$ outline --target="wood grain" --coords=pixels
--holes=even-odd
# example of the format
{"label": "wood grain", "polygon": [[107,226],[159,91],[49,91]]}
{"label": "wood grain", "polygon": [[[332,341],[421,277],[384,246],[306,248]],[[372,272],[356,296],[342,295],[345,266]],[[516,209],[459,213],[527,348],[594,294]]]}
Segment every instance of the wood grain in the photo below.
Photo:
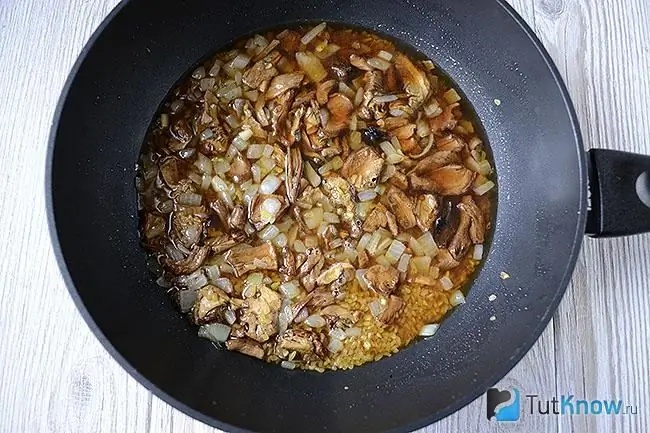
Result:
{"label": "wood grain", "polygon": [[[4,194],[0,216],[0,238],[5,241],[0,253],[0,399],[0,433],[147,432],[219,432],[168,406],[137,383],[107,354],[82,321],[64,287],[51,250],[46,226],[43,181],[47,137],[55,104],[69,70],[85,42],[118,0],[0,1],[0,166]],[[484,397],[440,422],[421,430],[428,433],[456,431],[495,432],[650,432],[650,349],[648,339],[650,331],[650,235],[623,239],[586,241],[568,292],[552,322],[538,342],[499,386],[517,386],[523,394],[534,393],[546,398],[565,393],[587,398],[620,398],[640,408],[637,416],[524,416],[518,424],[487,423]],[[513,4],[544,42],[567,82],[579,116],[586,147],[604,147],[650,154],[650,83],[646,76],[650,66],[650,4],[643,0],[511,0]]]}

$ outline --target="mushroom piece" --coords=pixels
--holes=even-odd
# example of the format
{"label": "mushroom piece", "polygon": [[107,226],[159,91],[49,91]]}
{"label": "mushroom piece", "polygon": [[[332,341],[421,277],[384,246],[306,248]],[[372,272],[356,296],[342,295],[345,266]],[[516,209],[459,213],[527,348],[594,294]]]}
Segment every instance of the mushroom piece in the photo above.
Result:
{"label": "mushroom piece", "polygon": [[264,350],[260,344],[253,340],[248,338],[238,338],[226,341],[226,348],[231,351],[236,351],[255,358],[262,359],[264,356]]}
{"label": "mushroom piece", "polygon": [[448,249],[441,248],[436,256],[435,262],[437,267],[442,271],[449,270],[455,268],[461,264],[455,259],[451,254]]}
{"label": "mushroom piece", "polygon": [[318,83],[316,89],[316,100],[320,106],[324,105],[328,102],[329,94],[336,84],[336,80],[329,80],[324,82]]}
{"label": "mushroom piece", "polygon": [[308,274],[316,265],[323,257],[322,251],[318,248],[309,248],[306,252],[306,257],[304,261],[301,265],[299,269],[299,275],[304,276]]}
{"label": "mushroom piece", "polygon": [[197,243],[200,239],[207,217],[204,206],[199,206],[195,207],[189,207],[172,212],[170,234],[171,238],[188,248]]}
{"label": "mushroom piece", "polygon": [[330,117],[326,126],[324,127],[326,132],[331,135],[335,135],[347,127],[350,121],[350,115],[354,109],[352,101],[346,96],[340,93],[334,93],[329,99],[327,103],[327,107],[330,113]]}
{"label": "mushroom piece", "polygon": [[278,270],[278,263],[277,254],[272,244],[267,242],[255,247],[244,247],[235,249],[231,249],[226,253],[224,257],[226,261],[233,269],[236,277],[239,277],[249,272],[256,270]]}
{"label": "mushroom piece", "polygon": [[262,60],[260,60],[254,64],[251,68],[247,69],[242,76],[242,82],[250,87],[254,89],[259,87],[265,81],[270,80],[278,74],[277,70],[272,64]]}
{"label": "mushroom piece", "polygon": [[314,347],[311,339],[309,336],[310,332],[302,329],[290,329],[278,337],[278,347],[290,351],[295,351],[301,353],[307,353],[312,352]]}
{"label": "mushroom piece", "polygon": [[386,193],[386,197],[385,199],[389,208],[395,216],[399,225],[406,230],[413,228],[416,224],[416,218],[413,211],[413,201],[401,190],[391,186]]}
{"label": "mushroom piece", "polygon": [[376,150],[368,146],[366,146],[352,153],[345,161],[341,169],[341,175],[348,180],[351,185],[355,187],[358,191],[366,189],[370,189],[375,187],[384,164],[384,160]]}
{"label": "mushroom piece", "polygon": [[265,195],[263,194],[258,194],[250,201],[248,211],[248,219],[255,229],[259,231],[268,224],[274,223],[282,214],[287,209],[287,205],[283,196],[272,194]]}
{"label": "mushroom piece", "polygon": [[219,310],[228,304],[230,299],[228,295],[223,291],[215,286],[211,285],[207,285],[197,291],[197,300],[194,307],[194,320],[196,324],[203,324],[208,322],[221,320],[223,311]]}
{"label": "mushroom piece", "polygon": [[344,280],[343,284],[351,279],[354,273],[354,267],[348,263],[340,262],[332,265],[324,271],[317,277],[316,281],[317,285],[328,285],[335,282],[340,279]]}
{"label": "mushroom piece", "polygon": [[281,260],[282,264],[278,271],[283,275],[283,279],[286,281],[290,280],[292,277],[296,275],[296,260],[294,255],[290,247],[284,246],[281,251]]}
{"label": "mushroom piece", "polygon": [[246,211],[242,205],[236,205],[233,209],[228,219],[228,224],[232,229],[239,230],[244,230],[245,225],[247,216],[246,215]]}
{"label": "mushroom piece", "polygon": [[470,188],[477,174],[461,165],[454,164],[431,170],[421,175],[413,174],[409,178],[411,186],[416,190],[433,192],[447,196],[460,195],[466,193]]}
{"label": "mushroom piece", "polygon": [[252,178],[251,166],[247,158],[244,157],[237,149],[233,147],[229,151],[229,153],[234,153],[233,158],[230,164],[230,169],[228,172],[229,177],[236,183],[240,184]]}
{"label": "mushroom piece", "polygon": [[146,213],[143,218],[142,229],[144,236],[149,241],[161,235],[165,232],[166,225],[165,220],[162,216],[151,213]]}
{"label": "mushroom piece", "polygon": [[246,301],[248,305],[242,308],[241,320],[246,326],[246,335],[251,338],[259,342],[264,342],[274,335],[278,332],[278,314],[281,308],[281,299],[280,294],[263,285],[259,287],[257,296]]}
{"label": "mushroom piece", "polygon": [[174,157],[168,157],[161,161],[160,166],[160,174],[163,180],[169,187],[173,189],[177,186],[181,179],[179,166],[180,160]]}
{"label": "mushroom piece", "polygon": [[300,281],[304,288],[310,293],[316,286],[316,282],[317,278],[320,274],[323,267],[325,263],[325,258],[321,255],[318,261],[312,268],[310,271],[301,277]]}
{"label": "mushroom piece", "polygon": [[295,94],[295,90],[291,90],[284,93],[269,104],[271,129],[273,136],[278,136],[282,127],[284,124],[292,104]]}
{"label": "mushroom piece", "polygon": [[449,134],[449,135],[436,139],[436,148],[440,151],[445,151],[458,152],[465,148],[466,144],[463,140],[453,134]]}
{"label": "mushroom piece", "polygon": [[205,240],[205,245],[211,249],[214,254],[219,254],[224,252],[235,246],[238,242],[230,236],[223,234],[219,235],[221,236],[213,237],[209,238]]}
{"label": "mushroom piece", "polygon": [[318,288],[310,293],[306,303],[302,306],[307,306],[315,308],[325,307],[334,303],[335,301],[335,297],[333,291],[327,288]]}
{"label": "mushroom piece", "polygon": [[361,70],[366,71],[372,71],[373,69],[364,58],[354,54],[351,54],[349,58],[350,64],[355,67]]}
{"label": "mushroom piece", "polygon": [[304,74],[300,72],[295,72],[293,73],[283,74],[274,77],[271,81],[268,89],[266,92],[266,97],[268,100],[273,99],[292,89],[299,87],[304,77]]}
{"label": "mushroom piece", "polygon": [[174,146],[174,150],[179,150],[185,147],[191,140],[193,136],[192,129],[187,119],[175,117],[172,121],[169,130],[171,134],[179,143]]}
{"label": "mushroom piece", "polygon": [[455,260],[460,261],[467,252],[471,244],[471,240],[469,236],[469,229],[471,222],[471,220],[467,212],[461,211],[459,217],[459,224],[455,234],[448,246],[448,251]]}
{"label": "mushroom piece", "polygon": [[372,210],[368,215],[363,225],[363,231],[370,233],[375,232],[378,228],[387,226],[387,210],[384,205],[380,203],[372,209]]}
{"label": "mushroom piece", "polygon": [[455,128],[457,124],[457,120],[455,118],[453,114],[453,109],[457,107],[460,104],[456,103],[448,106],[444,108],[442,113],[434,118],[429,120],[430,132],[433,134],[438,134],[446,130],[449,130]]}
{"label": "mushroom piece", "polygon": [[401,312],[403,308],[405,303],[399,296],[391,295],[388,301],[387,307],[377,318],[377,320],[385,324],[391,323],[398,317]]}
{"label": "mushroom piece", "polygon": [[409,96],[409,104],[413,109],[417,109],[427,98],[430,92],[430,84],[425,74],[413,64],[408,57],[400,53],[396,53],[394,56],[394,63],[404,85],[404,89]]}
{"label": "mushroom piece", "polygon": [[198,150],[205,155],[209,157],[217,156],[224,153],[228,146],[228,136],[222,127],[217,125],[210,128],[211,134],[209,137],[204,139],[202,133],[202,137],[197,146]]}
{"label": "mushroom piece", "polygon": [[379,265],[373,265],[365,272],[364,277],[370,288],[376,292],[388,297],[396,287],[399,280],[399,272],[395,269],[389,266]]}
{"label": "mushroom piece", "polygon": [[393,236],[396,237],[399,235],[399,229],[395,215],[390,212],[391,211],[386,211],[386,214],[387,224],[390,231]]}
{"label": "mushroom piece", "polygon": [[165,264],[170,270],[176,274],[188,274],[193,272],[201,266],[207,257],[210,248],[206,246],[201,246],[195,245],[192,249],[187,257],[179,261],[174,261],[169,258],[165,258]]}
{"label": "mushroom piece", "polygon": [[424,232],[431,230],[438,216],[439,204],[437,198],[431,194],[425,194],[418,196],[416,202],[416,209],[415,211],[417,224],[420,229]]}
{"label": "mushroom piece", "polygon": [[328,173],[323,180],[323,186],[332,203],[337,207],[341,208],[345,211],[342,216],[344,220],[349,221],[354,217],[355,205],[351,188],[348,182],[340,176]]}
{"label": "mushroom piece", "polygon": [[285,183],[286,195],[289,203],[293,203],[298,197],[300,190],[300,182],[302,178],[303,170],[303,162],[300,148],[296,147],[292,147],[287,150],[287,154],[285,158]]}
{"label": "mushroom piece", "polygon": [[462,198],[461,201],[457,206],[462,214],[466,214],[470,221],[469,228],[469,234],[470,238],[474,244],[480,244],[484,242],[485,237],[486,225],[483,213],[471,196],[467,195]]}

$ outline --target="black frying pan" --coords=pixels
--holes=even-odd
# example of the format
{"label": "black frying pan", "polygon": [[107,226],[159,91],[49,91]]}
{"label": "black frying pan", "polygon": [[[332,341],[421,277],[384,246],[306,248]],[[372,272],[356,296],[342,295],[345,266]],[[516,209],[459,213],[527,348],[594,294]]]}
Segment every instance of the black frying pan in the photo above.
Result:
{"label": "black frying pan", "polygon": [[[516,13],[503,2],[480,0],[375,0],[227,1],[134,0],[121,3],[89,41],[67,82],[57,110],[51,135],[47,180],[50,227],[61,270],[80,311],[101,342],[128,372],[168,403],[205,422],[225,430],[271,432],[336,432],[407,431],[431,423],[466,405],[505,375],[535,342],[558,305],[572,272],[586,228],[594,235],[621,235],[650,230],[650,212],[636,194],[650,194],[649,175],[637,180],[650,166],[650,158],[606,151],[584,153],[576,117],[561,78],[537,38]],[[323,20],[364,27],[391,37],[435,60],[455,81],[473,105],[493,148],[499,187],[496,225],[489,255],[468,296],[468,302],[446,320],[435,338],[413,345],[386,359],[344,372],[313,373],[286,370],[237,354],[216,350],[209,342],[200,339],[148,274],[138,238],[134,168],[147,128],[159,105],[176,81],[202,58],[243,35],[264,29],[298,22]],[[588,216],[588,184],[591,188],[593,210]],[[496,302],[485,302],[492,292],[499,295]],[[506,271],[513,277],[502,282],[500,272]]]}

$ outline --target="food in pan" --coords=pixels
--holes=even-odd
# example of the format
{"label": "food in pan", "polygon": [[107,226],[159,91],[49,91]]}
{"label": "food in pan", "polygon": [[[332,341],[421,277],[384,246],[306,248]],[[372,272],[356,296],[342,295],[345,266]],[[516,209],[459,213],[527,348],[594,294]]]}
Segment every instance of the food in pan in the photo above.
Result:
{"label": "food in pan", "polygon": [[467,115],[458,92],[437,71],[432,61],[414,58],[386,40],[365,31],[321,25],[298,27],[251,37],[204,62],[174,89],[150,128],[140,159],[136,181],[140,200],[142,240],[159,280],[198,328],[198,334],[227,349],[287,367],[317,370],[349,368],[390,355],[420,336],[431,336],[450,309],[464,302],[464,290],[482,256],[491,221],[490,208],[494,185],[487,149]]}

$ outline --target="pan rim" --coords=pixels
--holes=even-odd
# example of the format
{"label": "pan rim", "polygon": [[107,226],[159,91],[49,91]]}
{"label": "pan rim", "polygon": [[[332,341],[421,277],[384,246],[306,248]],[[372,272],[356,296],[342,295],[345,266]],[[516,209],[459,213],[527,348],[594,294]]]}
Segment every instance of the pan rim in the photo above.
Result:
{"label": "pan rim", "polygon": [[[52,174],[55,145],[62,111],[73,83],[88,54],[103,31],[132,0],[121,0],[103,20],[83,47],[70,71],[62,89],[53,116],[47,145],[45,175],[45,192],[47,223],[55,258],[62,278],[71,297],[83,319],[104,348],[128,374],[156,396],[176,409],[208,425],[227,431],[242,433],[255,433],[255,431],[242,428],[216,419],[196,410],[165,392],[137,370],[115,347],[104,334],[89,312],[76,289],[64,258],[57,231],[53,199],[53,181]],[[570,259],[567,263],[558,289],[531,334],[532,338],[519,347],[516,353],[505,363],[496,368],[491,376],[482,382],[476,389],[487,388],[495,384],[512,370],[537,341],[557,309],[573,274],[581,247],[586,225],[588,201],[587,161],[578,118],[566,85],[556,65],[538,37],[520,15],[504,0],[495,1],[517,24],[529,39],[546,64],[559,90],[569,117],[575,140],[580,183],[578,213],[575,229],[575,236],[571,240]],[[386,431],[393,433],[413,431],[439,421],[469,404],[484,394],[484,390],[463,397],[432,415],[418,419],[408,424]]]}

